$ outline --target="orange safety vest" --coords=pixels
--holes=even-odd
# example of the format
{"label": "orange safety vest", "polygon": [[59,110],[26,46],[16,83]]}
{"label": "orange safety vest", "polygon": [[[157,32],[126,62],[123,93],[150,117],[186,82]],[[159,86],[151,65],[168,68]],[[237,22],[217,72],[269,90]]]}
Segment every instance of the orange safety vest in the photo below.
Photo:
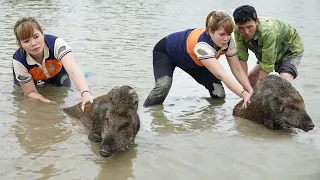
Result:
{"label": "orange safety vest", "polygon": [[[60,60],[45,60],[45,67],[43,67],[41,68],[36,66],[30,69],[29,72],[31,74],[34,81],[42,80],[46,80],[50,78],[55,76],[56,75],[60,72],[62,68],[62,64]],[[44,72],[42,68],[45,68],[45,71],[47,71],[47,73]]]}
{"label": "orange safety vest", "polygon": [[[190,33],[187,39],[186,45],[187,51],[187,52],[194,62],[199,66],[204,66],[198,58],[194,52],[194,49],[197,43],[200,36],[201,35],[205,32],[205,29],[203,28],[199,28],[195,29],[191,32]],[[225,54],[226,50],[222,50],[219,54],[216,55],[216,59],[218,59],[221,55]]]}

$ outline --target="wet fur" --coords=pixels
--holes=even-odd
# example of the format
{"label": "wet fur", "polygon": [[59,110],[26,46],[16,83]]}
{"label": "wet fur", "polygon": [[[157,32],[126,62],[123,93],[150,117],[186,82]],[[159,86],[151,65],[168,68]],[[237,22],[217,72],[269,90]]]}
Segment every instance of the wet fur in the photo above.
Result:
{"label": "wet fur", "polygon": [[239,102],[233,109],[233,115],[239,117],[243,118],[259,123],[264,124],[265,127],[269,129],[278,129],[294,127],[299,128],[305,131],[312,130],[305,128],[309,125],[313,125],[312,121],[305,109],[304,101],[302,97],[299,93],[292,85],[290,82],[279,76],[275,75],[269,75],[263,78],[255,89],[251,97],[251,102],[246,109],[242,108],[243,101]]}
{"label": "wet fur", "polygon": [[65,113],[78,119],[83,123],[85,127],[89,129],[90,131],[88,138],[92,141],[97,142],[101,142],[101,145],[108,145],[108,152],[113,153],[119,151],[123,151],[127,149],[134,141],[135,137],[139,130],[140,126],[140,122],[139,117],[137,113],[138,105],[138,96],[134,90],[129,86],[114,87],[110,92],[105,95],[95,98],[92,104],[86,103],[84,112],[82,112],[81,107],[81,102],[71,107],[65,108],[63,109]]}

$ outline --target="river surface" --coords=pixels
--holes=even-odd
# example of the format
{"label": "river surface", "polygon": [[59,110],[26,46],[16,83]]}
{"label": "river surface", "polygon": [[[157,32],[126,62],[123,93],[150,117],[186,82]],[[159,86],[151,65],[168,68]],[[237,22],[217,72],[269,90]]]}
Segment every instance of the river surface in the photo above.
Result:
{"label": "river surface", "polygon": [[[162,0],[124,0],[120,1],[104,0],[0,0],[0,61],[1,90],[0,103],[0,141],[0,179],[110,179],[121,180],[125,179],[152,180],[172,179],[191,180],[195,179],[250,180],[320,180],[320,102],[320,34],[320,0],[249,0],[240,2],[236,0],[223,1],[195,0],[178,0],[174,1]],[[315,129],[307,133],[296,129],[289,131],[270,131],[260,125],[244,120],[238,121],[231,115],[233,106],[241,99],[226,88],[226,99],[222,101],[211,101],[206,89],[197,83],[187,74],[176,67],[172,88],[163,105],[146,108],[142,107],[143,102],[154,85],[152,66],[152,50],[157,41],[172,32],[195,27],[204,27],[206,15],[213,10],[223,10],[231,15],[235,8],[245,3],[256,7],[259,16],[275,17],[287,22],[297,29],[305,45],[305,52],[299,68],[299,77],[292,83],[304,98],[307,111],[316,125]],[[126,152],[115,155],[109,158],[99,156],[98,145],[88,140],[87,133],[82,124],[62,112],[62,108],[73,105],[81,101],[80,93],[74,86],[70,89],[48,86],[38,89],[44,96],[54,100],[58,104],[47,104],[24,97],[21,89],[12,87],[12,56],[17,48],[13,31],[14,22],[22,16],[34,16],[42,24],[45,33],[55,35],[64,39],[71,47],[78,63],[83,72],[90,72],[94,74],[87,78],[93,96],[99,96],[109,91],[112,87],[120,85],[129,85],[135,88],[140,98],[139,113],[141,121],[141,128],[136,138],[135,145]],[[220,61],[228,73],[232,75],[225,58],[221,56]],[[253,66],[256,60],[254,55],[250,53],[249,68]]]}

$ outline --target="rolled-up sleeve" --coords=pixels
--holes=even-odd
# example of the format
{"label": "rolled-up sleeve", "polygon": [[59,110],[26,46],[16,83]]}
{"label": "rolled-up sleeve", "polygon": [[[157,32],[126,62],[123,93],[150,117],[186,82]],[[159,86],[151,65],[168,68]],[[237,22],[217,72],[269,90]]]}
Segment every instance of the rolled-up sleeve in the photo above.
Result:
{"label": "rolled-up sleeve", "polygon": [[13,60],[13,67],[15,75],[16,80],[20,83],[23,84],[30,82],[33,79],[32,76],[28,71],[23,64],[18,61],[14,59]]}
{"label": "rolled-up sleeve", "polygon": [[263,36],[263,41],[262,54],[262,58],[260,64],[261,69],[264,71],[268,73],[273,72],[275,66],[276,58],[276,50],[277,36],[275,32],[269,32],[269,33]]}
{"label": "rolled-up sleeve", "polygon": [[245,44],[243,39],[240,38],[240,35],[238,31],[235,31],[234,33],[236,44],[236,48],[237,54],[240,60],[246,62],[248,61],[249,54],[248,52],[248,48]]}
{"label": "rolled-up sleeve", "polygon": [[210,58],[214,58],[216,57],[216,53],[214,49],[210,45],[205,42],[198,42],[195,47],[194,50],[194,52],[199,60],[209,59]]}
{"label": "rolled-up sleeve", "polygon": [[60,60],[67,54],[72,51],[68,44],[61,38],[57,38],[55,42],[54,53],[55,58],[59,59]]}

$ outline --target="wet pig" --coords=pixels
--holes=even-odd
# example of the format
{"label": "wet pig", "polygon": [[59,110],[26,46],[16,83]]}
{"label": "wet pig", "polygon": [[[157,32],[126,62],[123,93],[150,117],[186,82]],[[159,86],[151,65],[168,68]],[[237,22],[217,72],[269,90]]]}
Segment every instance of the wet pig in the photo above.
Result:
{"label": "wet pig", "polygon": [[133,144],[140,127],[140,123],[139,116],[137,112],[138,108],[138,95],[132,87],[128,86],[122,86],[118,87],[115,87],[106,94],[94,99],[92,104],[86,103],[84,113],[81,109],[81,102],[71,107],[65,108],[63,109],[65,113],[78,119],[79,119],[90,132],[88,136],[89,140],[96,142],[100,142],[100,155],[107,157],[117,152],[126,150]]}
{"label": "wet pig", "polygon": [[306,111],[304,101],[302,97],[298,91],[294,88],[290,82],[283,78],[277,75],[269,75],[264,78],[260,80],[251,97],[251,102],[246,109],[242,108],[243,101],[239,102],[233,109],[233,115],[239,117],[247,119],[258,123],[262,123],[266,128],[271,129],[275,129],[290,128],[292,127],[301,129],[306,132],[313,129],[314,125],[310,117]]}

